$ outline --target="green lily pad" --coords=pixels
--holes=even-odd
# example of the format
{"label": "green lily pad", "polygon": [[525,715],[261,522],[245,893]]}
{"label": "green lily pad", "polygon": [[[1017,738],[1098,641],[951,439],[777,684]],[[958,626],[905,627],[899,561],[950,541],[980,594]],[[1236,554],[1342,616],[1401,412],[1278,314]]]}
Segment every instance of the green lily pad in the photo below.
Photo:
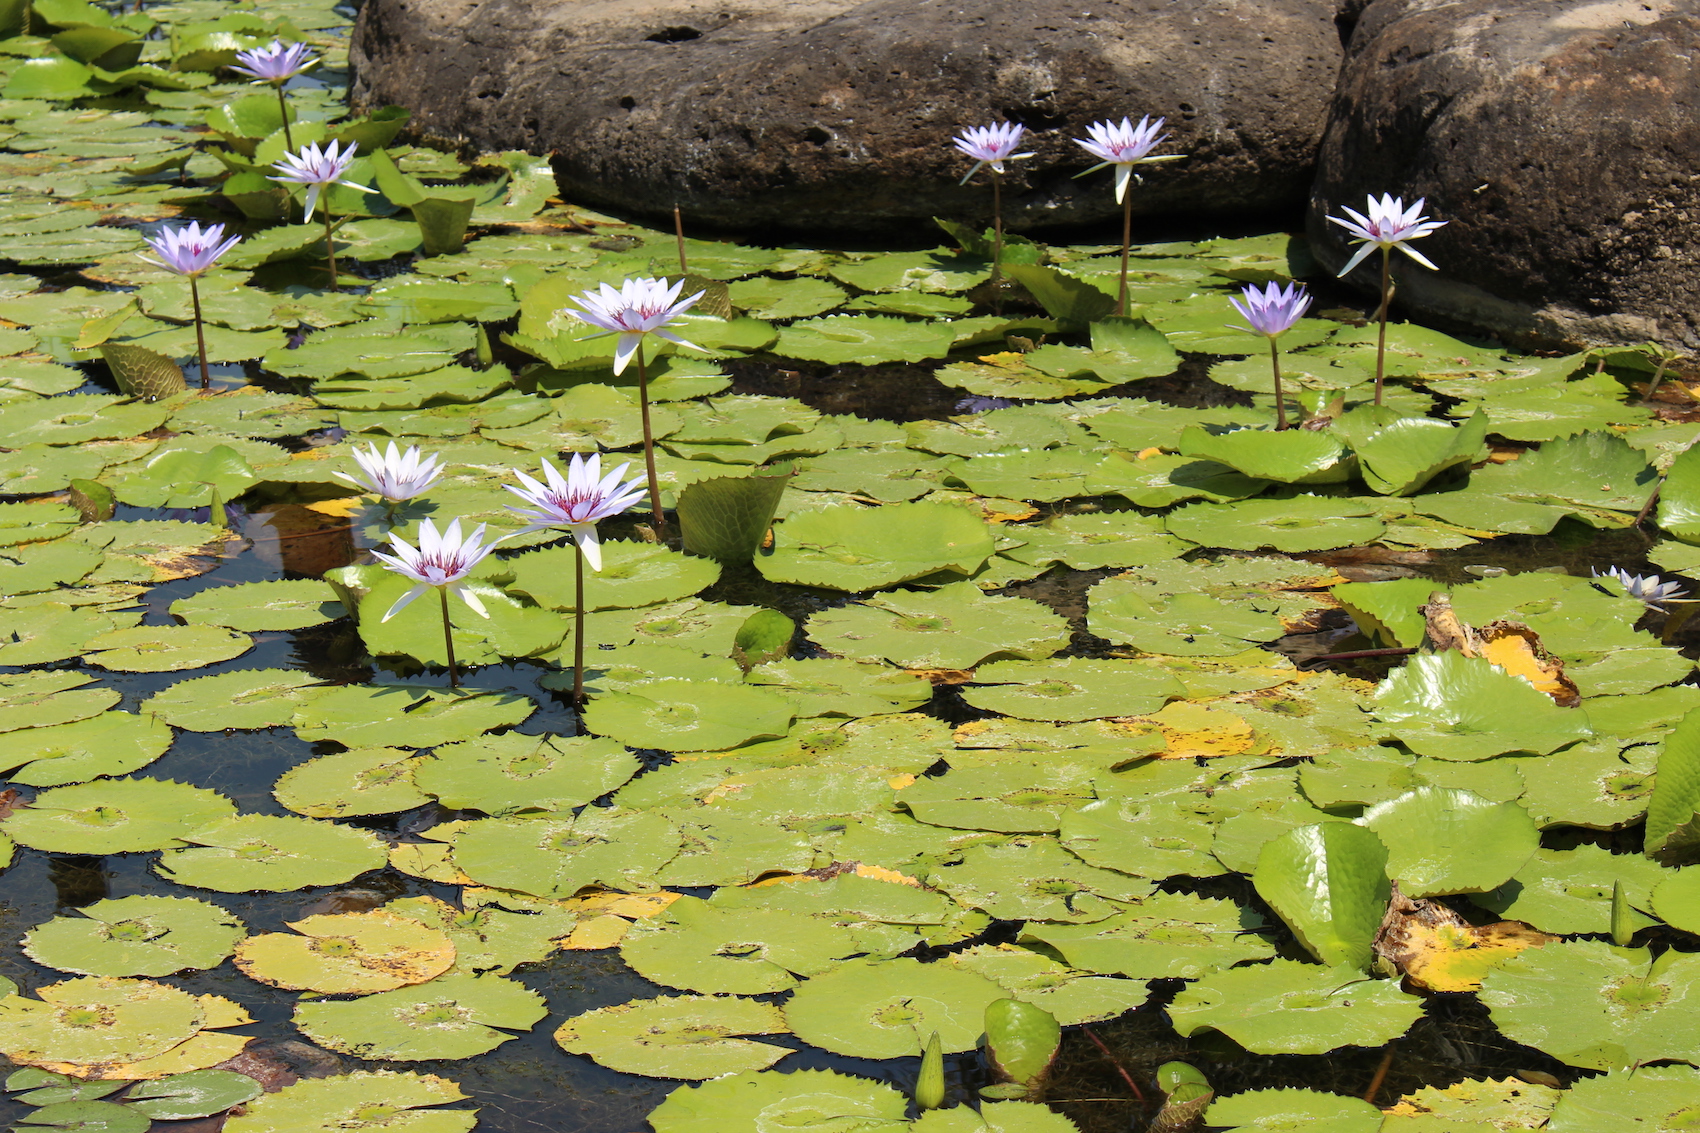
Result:
{"label": "green lily pad", "polygon": [[1038,942],[1060,953],[1069,964],[1093,972],[1129,976],[1139,981],[1160,978],[1195,978],[1243,962],[1274,957],[1274,947],[1255,931],[1262,927],[1261,917],[1228,901],[1201,898],[1187,894],[1154,894],[1136,905],[1105,920],[1084,924],[1028,924],[1020,939]]}
{"label": "green lily pad", "polygon": [[1064,851],[1055,841],[1040,837],[1017,837],[1005,842],[975,845],[964,852],[959,863],[942,865],[928,874],[928,883],[949,893],[957,901],[1002,919],[1078,923],[1104,921],[1121,910],[1113,902],[1135,901],[1152,892],[1151,883],[1122,874],[1090,866]]}
{"label": "green lily pad", "polygon": [[412,775],[422,761],[408,750],[389,748],[367,748],[318,757],[289,769],[273,786],[274,797],[292,812],[314,818],[335,818],[398,813],[428,803],[432,797],[414,784]]}
{"label": "green lily pad", "polygon": [[1468,790],[1422,787],[1367,809],[1361,821],[1388,847],[1386,871],[1409,897],[1423,897],[1466,892],[1478,893],[1494,889],[1516,873],[1539,847],[1540,834],[1528,811],[1514,802],[1493,803]]}
{"label": "green lily pad", "polygon": [[973,706],[1024,719],[1072,721],[1103,717],[1142,715],[1158,710],[1166,701],[1184,696],[1182,685],[1166,672],[1127,661],[1073,658],[1043,661],[997,661],[978,668],[975,685],[964,690],[964,698]]}
{"label": "green lily pad", "polygon": [[1647,1133],[1676,1133],[1690,1120],[1700,1102],[1700,1073],[1690,1066],[1636,1067],[1578,1080],[1559,1095],[1548,1128],[1565,1133],[1611,1133],[1629,1122]]}
{"label": "green lily pad", "polygon": [[512,1031],[527,1031],[548,1013],[543,998],[516,981],[497,976],[451,973],[421,985],[387,991],[348,1001],[303,1002],[296,1008],[295,1025],[311,1040],[330,1049],[366,1058],[399,1061],[470,1058],[490,1051],[517,1036]]}
{"label": "green lily pad", "polygon": [[1249,550],[1269,547],[1292,554],[1354,546],[1375,541],[1386,528],[1368,503],[1306,495],[1288,499],[1258,499],[1229,504],[1193,503],[1176,510],[1167,517],[1169,532],[1204,546]]}
{"label": "green lily pad", "polygon": [[1415,657],[1380,684],[1375,691],[1375,717],[1392,725],[1396,735],[1412,750],[1438,758],[1469,761],[1488,758],[1510,751],[1549,752],[1592,733],[1585,715],[1580,710],[1561,708],[1527,682],[1486,661],[1453,651]]}
{"label": "green lily pad", "polygon": [[1386,871],[1390,852],[1373,831],[1348,823],[1320,822],[1291,829],[1263,845],[1252,879],[1257,890],[1312,954],[1333,967],[1361,967],[1367,965],[1390,891]]}
{"label": "green lily pad", "polygon": [[402,1128],[409,1133],[469,1133],[477,1123],[477,1110],[426,1110],[419,1108],[457,1101],[467,1097],[455,1084],[437,1076],[389,1071],[357,1071],[333,1077],[301,1080],[274,1093],[263,1094],[245,1107],[244,1113],[230,1117],[224,1125],[231,1133],[328,1133],[362,1126]]}
{"label": "green lily pad", "polygon": [[192,899],[161,896],[133,896],[98,901],[77,911],[80,915],[61,915],[37,926],[23,937],[24,951],[38,962],[63,971],[96,976],[162,976],[189,969],[212,969],[229,956],[247,931],[238,919],[218,906]]}
{"label": "green lily pad", "polygon": [[221,443],[202,451],[183,442],[167,442],[142,459],[102,473],[103,481],[110,485],[121,502],[141,507],[166,508],[218,506],[239,496],[259,479],[254,467],[234,445]]}
{"label": "green lily pad", "polygon": [[74,539],[63,539],[58,541],[30,544],[0,549],[0,568],[6,569],[8,592],[15,595],[49,591],[77,583],[101,566],[106,556],[101,550]]}
{"label": "green lily pad", "polygon": [[207,824],[235,814],[234,804],[216,792],[172,781],[138,780],[107,780],[46,790],[37,795],[29,807],[13,811],[3,824],[4,832],[19,844],[55,853],[102,854],[156,850],[178,844],[177,840]]}
{"label": "green lily pad", "polygon": [[916,818],[929,824],[964,829],[1019,833],[1049,833],[1057,830],[1065,813],[1091,799],[1094,769],[1075,764],[1004,759],[985,766],[958,769],[946,776],[923,779],[904,789],[899,798]]}
{"label": "green lily pad", "polygon": [[765,1069],[789,1053],[789,1049],[735,1037],[740,1035],[781,1033],[788,1029],[778,1008],[770,1004],[708,996],[676,996],[647,1000],[636,1000],[591,1011],[570,1018],[554,1033],[555,1042],[569,1053],[588,1055],[600,1064],[625,1073],[702,1080],[739,1072]]}
{"label": "green lily pad", "polygon": [[896,669],[877,661],[833,658],[770,661],[752,668],[746,679],[751,686],[773,691],[790,703],[797,717],[837,716],[864,717],[912,710],[932,700],[933,688],[925,676]]}
{"label": "green lily pad", "polygon": [[1068,642],[1067,621],[1032,600],[985,595],[975,584],[960,581],[926,593],[899,591],[873,595],[861,603],[813,615],[805,627],[809,637],[837,655],[864,660],[887,660],[906,668],[967,669],[994,658],[1041,659],[1063,648]]}
{"label": "green lily pad", "polygon": [[254,645],[247,635],[216,626],[159,626],[155,625],[112,630],[85,642],[87,662],[104,668],[127,672],[162,672],[195,668],[241,656]]}
{"label": "green lily pad", "polygon": [[913,362],[929,358],[941,358],[948,354],[956,339],[956,332],[948,322],[922,322],[872,315],[840,315],[798,320],[780,329],[778,339],[770,349],[779,357],[833,364],[872,365],[891,362]]}
{"label": "green lily pad", "polygon": [[[587,610],[630,609],[672,602],[697,593],[713,584],[720,576],[720,565],[713,560],[676,552],[658,544],[614,540],[602,543],[603,566],[601,572],[585,571],[585,599]],[[510,588],[526,594],[548,609],[567,611],[576,609],[574,574],[575,547],[565,546],[528,553],[508,561],[515,578]]]}
{"label": "green lily pad", "polygon": [[320,624],[342,616],[345,612],[331,587],[320,580],[304,579],[244,583],[234,587],[207,590],[172,603],[171,612],[191,624],[214,625],[245,632],[298,629]]}
{"label": "green lily pad", "polygon": [[184,1120],[215,1115],[256,1099],[264,1092],[260,1083],[248,1075],[226,1070],[204,1069],[137,1084],[124,1097],[130,1110],[154,1120]]}
{"label": "green lily pad", "polygon": [[[145,980],[85,976],[38,988],[34,1000],[15,995],[6,998],[0,1011],[0,1046],[15,1063],[75,1064],[97,1070],[100,1064],[138,1062],[160,1054],[190,1038],[208,1022],[207,1004],[198,997],[172,986]],[[246,1016],[238,1012],[239,1021],[247,1022]]]}
{"label": "green lily pad", "polygon": [[12,783],[36,787],[54,787],[87,782],[101,776],[117,777],[136,771],[163,755],[173,740],[168,724],[146,715],[107,711],[83,720],[29,730],[27,744],[17,744],[9,757],[30,760],[7,776]]}
{"label": "green lily pad", "polygon": [[1129,511],[1102,514],[1057,515],[1040,526],[1007,527],[1008,533],[1025,541],[1024,545],[1004,549],[1001,553],[1020,562],[1038,565],[1060,562],[1079,570],[1141,566],[1176,558],[1191,548],[1186,543],[1164,533],[1161,519]]}
{"label": "green lily pad", "polygon": [[1639,855],[1617,855],[1596,846],[1582,845],[1570,850],[1538,850],[1510,880],[1491,892],[1472,895],[1471,901],[1507,919],[1522,921],[1542,931],[1555,934],[1610,933],[1614,888],[1619,888],[1630,907],[1630,923],[1635,929],[1654,923],[1637,909],[1659,908],[1653,898],[1663,879],[1680,876]]}
{"label": "green lily pad", "polygon": [[788,732],[795,709],[786,698],[761,688],[708,681],[676,680],[651,681],[638,692],[611,692],[601,695],[585,710],[585,728],[635,748],[657,748],[667,751],[716,751],[734,747],[752,740],[777,738]]}
{"label": "green lily pad", "polygon": [[794,515],[778,526],[774,551],[756,556],[757,569],[769,580],[853,591],[877,589],[949,569],[965,576],[976,572],[995,549],[988,525],[968,510],[947,504],[920,502],[879,507],[833,506]]}
{"label": "green lily pad", "polygon": [[1088,627],[1091,632],[1114,643],[1130,645],[1146,653],[1183,656],[1228,656],[1238,654],[1257,644],[1276,640],[1287,632],[1268,602],[1225,602],[1201,593],[1185,593],[1164,597],[1133,579],[1109,578],[1093,587],[1089,593]]}
{"label": "green lily pad", "polygon": [[391,745],[418,749],[469,738],[496,728],[522,723],[537,707],[530,699],[501,690],[423,688],[411,686],[366,685],[332,689],[297,710],[293,722],[298,736],[309,741],[334,740],[350,747]]}
{"label": "green lily pad", "polygon": [[479,883],[549,898],[567,898],[588,887],[601,886],[629,891],[652,888],[654,873],[676,855],[681,844],[678,830],[663,814],[629,813],[590,808],[576,818],[554,817],[485,819],[470,823],[455,840],[454,860],[459,869]]}
{"label": "green lily pad", "polygon": [[1218,971],[1183,989],[1167,1010],[1177,1032],[1188,1037],[1208,1028],[1219,1030],[1255,1054],[1317,1054],[1349,1045],[1376,1047],[1402,1035],[1421,1016],[1421,998],[1401,992],[1396,981],[1366,979],[1356,967],[1331,967],[1278,959],[1268,964]]}
{"label": "green lily pad", "polygon": [[115,690],[105,688],[83,689],[79,687],[96,679],[87,673],[60,672],[32,672],[0,676],[0,733],[27,728],[37,728],[77,721],[98,715],[119,701],[122,695]]}
{"label": "green lily pad", "polygon": [[1262,1089],[1220,1097],[1213,1101],[1203,1117],[1211,1126],[1228,1128],[1237,1133],[1297,1133],[1302,1130],[1318,1133],[1375,1133],[1382,1128],[1383,1114],[1376,1106],[1359,1098],[1302,1089]]}
{"label": "green lily pad", "polygon": [[62,603],[44,603],[26,610],[8,610],[7,615],[7,640],[0,641],[0,664],[15,666],[35,665],[67,660],[81,654],[88,640],[117,628],[120,623],[134,621],[132,617],[120,617],[99,609],[75,609]]}
{"label": "green lily pad", "polygon": [[1508,1038],[1537,1048],[1570,1065],[1605,1070],[1661,1059],[1692,1059],[1698,1054],[1694,1019],[1700,1004],[1691,993],[1700,973],[1700,959],[1671,950],[1655,961],[1646,949],[1622,949],[1596,941],[1559,941],[1518,954],[1486,973],[1480,997],[1490,1010],[1494,1022]]}
{"label": "green lily pad", "polygon": [[1218,816],[1180,799],[1156,799],[1107,797],[1068,810],[1062,817],[1059,834],[1063,846],[1089,864],[1141,877],[1161,878],[1179,874],[1199,877],[1216,876],[1224,869],[1211,851],[1215,829],[1211,821]]}
{"label": "green lily pad", "polygon": [[822,1130],[897,1129],[903,1124],[909,1098],[887,1084],[825,1070],[807,1070],[789,1074],[772,1071],[750,1071],[714,1079],[699,1086],[683,1086],[669,1095],[647,1118],[657,1133],[725,1133],[730,1129],[797,1128],[815,1127]]}
{"label": "green lily pad", "polygon": [[563,811],[585,804],[619,787],[639,771],[640,763],[621,743],[590,737],[533,736],[510,732],[440,746],[416,765],[411,778],[418,789],[452,809],[473,809],[497,816],[528,809]]}
{"label": "green lily pad", "polygon": [[255,729],[288,724],[297,712],[323,691],[311,673],[279,669],[243,670],[180,681],[143,702],[143,710],[174,726],[193,731],[213,732],[229,729]]}
{"label": "green lily pad", "polygon": [[188,846],[167,848],[155,869],[177,883],[224,892],[285,891],[316,885],[340,885],[371,869],[381,869],[387,862],[386,846],[367,830],[310,819],[248,814],[206,824],[178,837]]}
{"label": "green lily pad", "polygon": [[1008,994],[1001,986],[969,971],[908,959],[879,962],[849,961],[804,983],[784,1006],[785,1019],[797,1036],[812,1045],[843,1055],[866,1058],[912,1057],[922,1053],[923,1036],[936,1031],[947,1053],[972,1049],[981,1034],[985,1007]]}
{"label": "green lily pad", "polygon": [[852,932],[829,919],[783,908],[747,907],[725,908],[684,896],[670,905],[665,916],[635,925],[621,943],[621,957],[640,975],[662,985],[702,993],[756,995],[799,987],[797,976],[816,977],[864,950]]}
{"label": "green lily pad", "polygon": [[454,943],[456,970],[507,975],[520,963],[541,963],[557,950],[560,940],[570,934],[581,919],[578,914],[555,902],[537,900],[518,893],[467,887],[462,892],[463,909],[430,897],[397,898],[382,908],[440,930]]}
{"label": "green lily pad", "polygon": [[1208,460],[1225,465],[1253,478],[1293,484],[1343,483],[1351,478],[1358,464],[1340,440],[1330,434],[1297,429],[1283,432],[1243,429],[1214,432],[1193,424],[1182,431],[1179,442],[1180,455]]}

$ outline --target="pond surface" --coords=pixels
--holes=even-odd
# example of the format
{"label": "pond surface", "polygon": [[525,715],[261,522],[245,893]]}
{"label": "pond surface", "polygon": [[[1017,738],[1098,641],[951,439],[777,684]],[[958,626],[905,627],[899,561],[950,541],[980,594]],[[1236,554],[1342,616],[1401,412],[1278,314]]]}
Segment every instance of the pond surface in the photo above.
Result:
{"label": "pond surface", "polygon": [[[558,201],[546,160],[444,152],[406,141],[398,114],[345,115],[346,12],[309,0],[249,8],[208,0],[122,11],[38,0],[28,26],[0,27],[0,184],[0,737],[11,784],[2,807],[0,1051],[17,1065],[0,1118],[143,1132],[151,1116],[146,1091],[215,1065],[258,1078],[270,1092],[195,1130],[386,1128],[400,1110],[432,1128],[670,1133],[795,1126],[1035,1133],[1139,1129],[1160,1104],[1159,1065],[1191,1062],[1216,1090],[1210,1126],[1416,1132],[1446,1121],[1585,1129],[1700,1105],[1700,1031],[1685,1004],[1700,975],[1696,647],[1681,575],[1700,567],[1700,396],[1658,347],[1540,355],[1397,320],[1378,360],[1372,303],[1317,275],[1303,240],[1285,233],[1153,234],[1133,249],[1127,312],[1115,314],[1120,247],[1011,241],[995,288],[986,236],[952,224],[939,248],[852,251],[684,240]],[[668,529],[639,505],[598,525],[603,565],[575,589],[576,548],[556,529],[522,533],[507,486],[575,453],[643,470],[642,366]],[[325,63],[287,86],[294,142],[357,142],[361,156],[317,204],[336,217],[333,291],[322,228],[266,176],[285,151],[279,100],[218,70],[275,35],[309,43]],[[434,595],[385,617],[409,585],[371,554],[454,518],[507,537],[466,579],[485,615],[451,598],[453,677]],[[590,289],[672,272],[703,297],[631,368],[567,311]],[[1063,1029],[1049,1082],[1018,1098],[980,1042],[992,1003],[1043,1008]],[[147,262],[144,235],[191,217],[244,237],[198,284],[211,381],[200,390],[194,302],[184,279]],[[1316,301],[1278,340],[1290,430],[1279,430],[1266,341],[1234,328],[1243,287],[1302,279]],[[360,447],[395,442],[441,458],[445,473],[414,498],[387,503],[340,480]],[[923,1114],[910,1101],[936,1034],[949,1108]],[[584,606],[587,707],[572,705],[574,610]],[[164,1082],[99,1094],[79,1079]]]}

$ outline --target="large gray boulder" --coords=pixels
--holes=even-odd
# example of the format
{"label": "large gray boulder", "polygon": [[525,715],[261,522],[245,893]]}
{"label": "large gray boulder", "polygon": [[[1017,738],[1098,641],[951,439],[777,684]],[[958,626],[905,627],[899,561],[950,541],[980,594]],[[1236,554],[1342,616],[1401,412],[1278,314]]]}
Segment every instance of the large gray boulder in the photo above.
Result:
{"label": "large gray boulder", "polygon": [[815,233],[912,227],[934,214],[983,220],[988,210],[986,184],[956,185],[970,163],[949,144],[956,130],[1005,118],[1025,123],[1038,158],[1013,165],[1004,204],[1011,228],[1074,224],[1117,217],[1109,171],[1074,180],[1093,161],[1073,141],[1093,119],[1166,115],[1173,138],[1157,152],[1185,153],[1187,160],[1150,167],[1134,205],[1140,215],[1238,215],[1302,208],[1341,52],[1334,0],[717,0],[365,0],[352,43],[355,105],[406,105],[424,133],[481,146],[553,153],[561,190],[572,199],[659,219],[679,205],[694,222],[736,229]]}
{"label": "large gray boulder", "polygon": [[[1700,207],[1700,9],[1696,0],[1370,0],[1352,31],[1320,158],[1307,226],[1320,261],[1337,270],[1351,254],[1340,230],[1323,219],[1344,203],[1362,211],[1367,193],[1427,198],[1427,214],[1450,224],[1416,246],[1441,269],[1431,273],[1395,254],[1399,302],[1406,310],[1497,332],[1528,343],[1559,346],[1658,339],[1690,349],[1700,345],[1700,245],[1692,238]],[[1373,287],[1380,258],[1372,256],[1353,278]]]}

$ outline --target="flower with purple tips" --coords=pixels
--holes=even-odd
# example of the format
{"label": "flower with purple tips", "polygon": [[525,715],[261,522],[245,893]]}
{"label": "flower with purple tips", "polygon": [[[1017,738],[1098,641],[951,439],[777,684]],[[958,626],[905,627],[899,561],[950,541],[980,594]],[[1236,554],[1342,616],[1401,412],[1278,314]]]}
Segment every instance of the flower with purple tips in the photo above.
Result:
{"label": "flower with purple tips", "polygon": [[1025,132],[1025,126],[1015,123],[1003,122],[984,127],[967,127],[952,140],[957,149],[965,155],[975,159],[975,163],[958,183],[965,185],[983,165],[990,165],[995,174],[1005,173],[1004,162],[1035,157],[1034,153],[1015,153]]}
{"label": "flower with purple tips", "polygon": [[331,185],[340,184],[364,193],[371,193],[376,190],[347,181],[344,176],[355,158],[359,143],[351,142],[340,154],[338,142],[334,141],[322,149],[315,143],[308,143],[296,154],[286,153],[282,160],[271,164],[281,175],[267,178],[275,182],[306,185],[308,189],[305,200],[305,222],[310,220],[320,193]]}
{"label": "flower with purple tips", "polygon": [[192,221],[186,225],[162,228],[156,236],[144,236],[144,240],[161,258],[156,260],[143,256],[144,260],[158,265],[175,274],[195,277],[209,270],[220,257],[240,242],[241,236],[224,237],[224,224],[211,224],[203,231],[197,222]]}
{"label": "flower with purple tips", "polygon": [[281,84],[317,64],[320,59],[309,55],[309,46],[299,43],[286,44],[278,38],[266,47],[236,52],[237,63],[231,65],[231,69],[248,76],[255,82]]}
{"label": "flower with purple tips", "polygon": [[1110,165],[1116,166],[1115,194],[1118,203],[1123,202],[1132,177],[1134,165],[1181,159],[1184,155],[1153,155],[1149,152],[1169,136],[1160,132],[1165,122],[1161,117],[1153,121],[1145,115],[1137,125],[1132,124],[1130,118],[1124,117],[1119,124],[1109,120],[1091,123],[1086,129],[1090,139],[1074,139],[1077,143],[1101,161],[1077,176],[1084,176]]}
{"label": "flower with purple tips", "polygon": [[421,458],[420,448],[414,444],[401,453],[392,439],[385,453],[380,451],[374,441],[367,452],[355,447],[352,455],[362,471],[360,475],[334,471],[331,475],[375,494],[392,503],[411,499],[421,494],[443,474],[438,455]]}
{"label": "flower with purple tips", "polygon": [[652,333],[666,340],[695,349],[701,349],[663,328],[691,307],[707,293],[702,291],[682,300],[678,299],[684,280],[669,284],[664,278],[631,278],[624,280],[619,291],[604,282],[597,292],[588,291],[570,300],[579,309],[563,308],[562,312],[602,330],[588,339],[617,333],[613,371],[616,376],[622,373],[638,349],[643,337]]}
{"label": "flower with purple tips", "polygon": [[598,453],[587,458],[574,453],[565,476],[546,458],[541,463],[547,485],[515,469],[515,474],[525,487],[505,486],[532,508],[508,507],[528,523],[515,535],[556,527],[566,528],[593,571],[601,571],[601,557],[596,522],[627,510],[644,496],[644,482],[639,479],[623,482],[629,461],[603,477]]}
{"label": "flower with purple tips", "polygon": [[1351,272],[1373,251],[1397,248],[1415,261],[1432,270],[1438,270],[1432,262],[1409,246],[1408,241],[1427,236],[1445,225],[1447,221],[1433,221],[1421,215],[1426,198],[1419,198],[1409,209],[1404,206],[1403,199],[1385,193],[1379,200],[1372,195],[1367,198],[1367,215],[1342,205],[1348,219],[1328,215],[1327,220],[1344,228],[1361,246],[1338,274],[1341,278]]}
{"label": "flower with purple tips", "polygon": [[1279,289],[1274,282],[1270,282],[1261,290],[1255,285],[1247,286],[1243,293],[1244,304],[1238,299],[1229,299],[1232,305],[1250,325],[1228,324],[1231,328],[1265,336],[1273,339],[1291,328],[1305,313],[1311,305],[1312,298],[1301,284],[1294,283]]}
{"label": "flower with purple tips", "polygon": [[430,518],[420,520],[417,549],[392,532],[389,537],[394,553],[371,552],[386,568],[413,580],[416,584],[392,605],[381,620],[387,622],[418,597],[430,589],[456,594],[481,616],[489,616],[481,602],[463,581],[493,548],[482,545],[485,527],[482,523],[467,537],[462,537],[459,518],[452,520],[444,531],[439,533]]}

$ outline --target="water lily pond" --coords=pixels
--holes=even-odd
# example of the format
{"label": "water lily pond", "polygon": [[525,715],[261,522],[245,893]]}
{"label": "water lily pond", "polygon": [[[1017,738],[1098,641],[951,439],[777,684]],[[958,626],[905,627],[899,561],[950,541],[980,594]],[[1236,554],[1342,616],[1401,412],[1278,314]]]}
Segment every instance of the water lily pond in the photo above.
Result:
{"label": "water lily pond", "polygon": [[[1682,575],[1700,564],[1700,396],[1659,346],[1535,354],[1394,320],[1379,405],[1374,305],[1321,279],[1302,238],[1276,233],[1136,244],[1120,315],[1120,246],[1005,242],[999,284],[985,233],[945,223],[937,248],[857,252],[676,237],[561,201],[544,157],[442,151],[408,140],[405,111],[346,112],[348,11],[319,0],[122,5],[0,2],[0,772],[0,1038],[7,1119],[20,1129],[426,1130],[709,1133],[788,1128],[1025,1133],[1197,1127],[1339,1133],[1690,1128],[1700,1101],[1700,705]],[[579,453],[644,474],[642,375],[666,526],[641,505],[600,523],[599,567],[559,530],[526,531],[505,488]],[[599,285],[668,275],[701,298],[630,368],[569,307]],[[390,613],[412,583],[374,557],[454,519],[505,539],[455,586]],[[1244,287],[1311,279],[1319,300],[1279,340],[1288,430],[1277,426],[1267,340],[1229,327]],[[400,502],[350,488],[355,448],[394,443],[438,460],[444,475]],[[190,218],[243,238],[212,267],[189,277],[154,262],[146,238]],[[274,39],[308,45],[321,65],[270,90],[227,69]],[[358,155],[322,193],[270,180],[287,151],[334,143]],[[573,705],[575,644],[584,647],[584,708]]]}

